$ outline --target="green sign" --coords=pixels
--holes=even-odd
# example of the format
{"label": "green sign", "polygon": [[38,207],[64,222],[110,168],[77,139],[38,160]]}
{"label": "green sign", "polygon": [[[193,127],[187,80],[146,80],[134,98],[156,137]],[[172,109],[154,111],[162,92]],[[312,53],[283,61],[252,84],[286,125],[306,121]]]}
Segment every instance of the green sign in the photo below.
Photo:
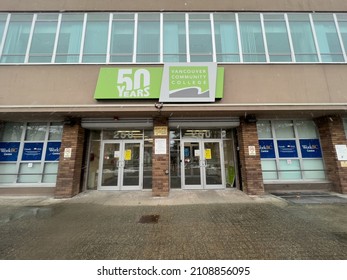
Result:
{"label": "green sign", "polygon": [[154,99],[159,98],[162,76],[162,68],[152,68],[101,68],[94,96],[95,99]]}
{"label": "green sign", "polygon": [[[127,100],[132,99],[136,100],[143,99],[159,99],[164,102],[195,102],[214,101],[214,98],[223,98],[224,68],[218,66],[217,74],[211,74],[211,68],[208,63],[203,64],[189,63],[190,64],[183,63],[181,64],[165,64],[164,69],[160,67],[114,68],[101,68],[99,74],[94,96],[96,100],[107,99],[122,99]],[[216,85],[211,87],[210,85]]]}

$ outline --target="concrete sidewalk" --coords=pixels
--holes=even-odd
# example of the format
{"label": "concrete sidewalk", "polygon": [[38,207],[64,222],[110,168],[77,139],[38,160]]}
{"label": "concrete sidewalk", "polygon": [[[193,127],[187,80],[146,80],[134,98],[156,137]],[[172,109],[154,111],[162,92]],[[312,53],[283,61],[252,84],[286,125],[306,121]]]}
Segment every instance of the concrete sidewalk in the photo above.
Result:
{"label": "concrete sidewalk", "polygon": [[0,197],[0,259],[225,259],[347,259],[347,203],[297,204],[271,195],[257,196],[250,196],[233,189],[219,191],[194,191],[172,190],[169,197],[160,198],[152,197],[151,192],[109,192],[91,191],[80,194],[71,199],[56,199],[45,197]]}

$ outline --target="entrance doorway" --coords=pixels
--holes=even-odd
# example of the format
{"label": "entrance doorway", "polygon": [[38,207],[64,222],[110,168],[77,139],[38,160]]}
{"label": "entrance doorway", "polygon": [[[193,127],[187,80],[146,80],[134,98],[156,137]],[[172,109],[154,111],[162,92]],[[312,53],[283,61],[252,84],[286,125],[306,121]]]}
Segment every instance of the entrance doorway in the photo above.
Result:
{"label": "entrance doorway", "polygon": [[184,159],[181,163],[181,185],[183,189],[220,189],[225,188],[225,181],[223,151],[223,145],[222,140],[202,139],[185,139],[183,138],[181,142],[181,159]]}
{"label": "entrance doorway", "polygon": [[99,170],[101,170],[101,176],[98,176],[98,189],[103,190],[139,190],[143,188],[143,141],[137,140],[106,140],[102,141],[101,150],[101,155],[99,165]]}

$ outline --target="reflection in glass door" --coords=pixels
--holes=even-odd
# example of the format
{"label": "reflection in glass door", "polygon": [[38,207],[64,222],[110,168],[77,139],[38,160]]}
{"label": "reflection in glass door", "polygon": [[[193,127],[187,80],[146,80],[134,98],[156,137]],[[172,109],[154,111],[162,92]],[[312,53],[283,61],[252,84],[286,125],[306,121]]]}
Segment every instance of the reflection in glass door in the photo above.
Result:
{"label": "reflection in glass door", "polygon": [[102,146],[100,166],[98,170],[102,170],[101,176],[99,176],[99,189],[104,190],[137,190],[142,189],[143,171],[143,161],[142,157],[143,153],[143,142],[135,140],[123,140],[115,141],[112,140],[108,141],[104,141]]}
{"label": "reflection in glass door", "polygon": [[181,157],[183,159],[181,167],[182,173],[182,188],[189,189],[216,189],[225,188],[223,162],[222,141],[218,140],[182,140]]}

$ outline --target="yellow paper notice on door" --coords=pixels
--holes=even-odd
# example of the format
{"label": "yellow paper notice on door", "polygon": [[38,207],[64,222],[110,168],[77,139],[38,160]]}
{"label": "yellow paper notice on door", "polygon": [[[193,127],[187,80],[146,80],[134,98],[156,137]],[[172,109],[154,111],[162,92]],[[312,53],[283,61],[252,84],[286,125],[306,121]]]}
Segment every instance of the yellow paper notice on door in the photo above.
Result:
{"label": "yellow paper notice on door", "polygon": [[205,149],[205,159],[206,159],[209,160],[207,159],[212,159],[211,149]]}
{"label": "yellow paper notice on door", "polygon": [[132,154],[132,150],[125,150],[125,156],[124,154],[125,160],[129,161],[130,159],[131,161]]}

